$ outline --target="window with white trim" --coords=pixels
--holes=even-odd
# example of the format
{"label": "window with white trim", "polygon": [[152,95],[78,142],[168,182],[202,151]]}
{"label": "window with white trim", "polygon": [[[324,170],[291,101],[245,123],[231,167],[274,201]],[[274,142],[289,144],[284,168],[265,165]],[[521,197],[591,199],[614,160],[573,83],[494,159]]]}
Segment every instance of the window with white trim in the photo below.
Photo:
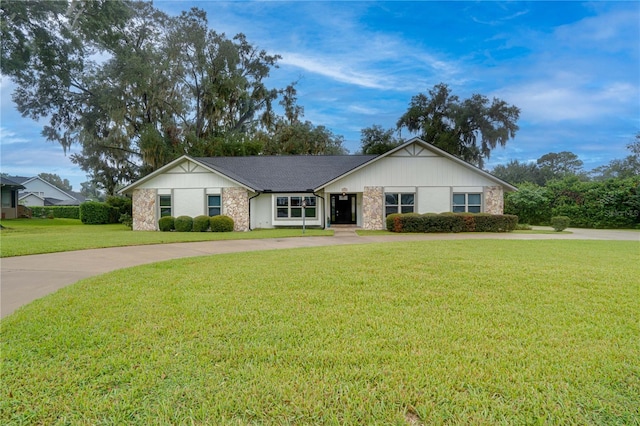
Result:
{"label": "window with white trim", "polygon": [[159,195],[159,199],[160,217],[168,216],[172,216],[172,196],[170,195]]}
{"label": "window with white trim", "polygon": [[[305,218],[317,218],[316,196],[276,196],[276,219],[298,219],[303,217],[303,208],[305,209]],[[302,206],[304,201],[306,207]]]}
{"label": "window with white trim", "polygon": [[415,210],[415,193],[385,193],[385,216],[396,213],[413,213]]}
{"label": "window with white trim", "polygon": [[457,212],[480,213],[482,210],[482,194],[478,193],[453,193],[453,200],[452,211]]}
{"label": "window with white trim", "polygon": [[222,211],[221,210],[221,195],[208,195],[207,198],[207,206],[208,216],[212,217],[213,216],[221,215]]}

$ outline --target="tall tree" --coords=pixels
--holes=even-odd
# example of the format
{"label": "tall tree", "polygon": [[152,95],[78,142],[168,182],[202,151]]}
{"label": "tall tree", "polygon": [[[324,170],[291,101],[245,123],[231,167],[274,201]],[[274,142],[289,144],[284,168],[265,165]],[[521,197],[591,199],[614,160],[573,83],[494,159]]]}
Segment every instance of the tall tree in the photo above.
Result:
{"label": "tall tree", "polygon": [[267,155],[346,155],[347,151],[343,146],[343,137],[335,134],[329,129],[324,126],[315,126],[309,121],[302,121],[304,114],[304,109],[297,105],[297,93],[295,83],[288,86],[283,92],[283,97],[279,103],[283,108],[285,113],[283,117],[274,117],[271,124],[261,136],[263,143],[263,153]]}
{"label": "tall tree", "polygon": [[514,137],[519,128],[516,123],[519,117],[520,109],[510,105],[497,97],[490,101],[485,95],[476,94],[462,101],[452,93],[446,84],[441,83],[429,90],[427,95],[421,94],[412,97],[408,110],[397,122],[397,129],[405,128],[410,132],[418,134],[422,139],[466,161],[481,167],[490,156],[491,151],[498,146],[505,146],[508,140]]}
{"label": "tall tree", "polygon": [[72,186],[68,179],[62,179],[59,175],[50,173],[41,173],[37,175],[45,181],[53,185],[62,190],[67,192],[72,191]]}
{"label": "tall tree", "polygon": [[366,128],[361,130],[361,150],[363,154],[367,154],[378,155],[383,154],[398,146],[403,142],[401,138],[397,138],[394,134],[395,133],[393,129],[384,130],[380,125],[373,125],[372,127]]}
{"label": "tall tree", "polygon": [[627,147],[630,153],[627,157],[610,161],[610,163],[594,169],[590,173],[595,180],[604,180],[614,178],[622,179],[640,176],[640,133],[637,133],[634,141],[628,144]]}
{"label": "tall tree", "polygon": [[84,196],[86,199],[94,201],[104,201],[104,195],[96,184],[90,181],[80,183],[81,187],[80,194]]}
{"label": "tall tree", "polygon": [[517,160],[513,160],[504,165],[495,166],[491,173],[495,176],[512,184],[517,185],[527,182],[530,183],[534,183],[538,185],[544,185],[545,180],[540,171],[537,164],[533,162],[529,163],[525,162],[520,162]]}
{"label": "tall tree", "polygon": [[548,181],[554,179],[561,179],[570,176],[584,176],[582,171],[583,163],[576,154],[566,151],[561,151],[563,152],[555,153],[551,152],[538,158],[537,163],[539,170],[545,181]]}
{"label": "tall tree", "polygon": [[[130,2],[126,0],[44,1],[23,2],[10,0],[2,2],[3,61],[1,71],[15,80],[17,87],[13,98],[21,114],[32,118],[49,120],[43,131],[47,139],[60,143],[65,150],[73,144],[81,144],[81,152],[70,157],[110,195],[119,185],[157,168],[182,154],[219,153],[231,154],[258,153],[257,131],[272,132],[275,118],[271,105],[282,91],[266,87],[265,80],[280,57],[255,48],[241,33],[231,39],[210,29],[204,11],[195,8],[176,17],[170,17],[154,8],[150,2]],[[5,41],[5,36],[12,36],[19,42]]]}

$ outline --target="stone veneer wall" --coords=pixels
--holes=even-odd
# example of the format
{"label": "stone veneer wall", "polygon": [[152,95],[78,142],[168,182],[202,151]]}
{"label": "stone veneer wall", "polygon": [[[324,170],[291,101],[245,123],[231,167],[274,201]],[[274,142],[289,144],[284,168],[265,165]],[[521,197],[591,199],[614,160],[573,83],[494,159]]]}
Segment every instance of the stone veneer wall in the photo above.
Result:
{"label": "stone veneer wall", "polygon": [[157,230],[156,215],[156,205],[157,193],[155,189],[134,189],[132,197],[132,201],[133,231],[152,231]]}
{"label": "stone veneer wall", "polygon": [[365,185],[363,193],[362,211],[363,219],[363,229],[368,230],[385,230],[384,211],[384,188],[379,186],[371,187],[366,187]]}
{"label": "stone veneer wall", "polygon": [[234,221],[234,231],[249,231],[249,203],[247,190],[243,188],[222,188],[222,202],[223,214],[231,217]]}
{"label": "stone veneer wall", "polygon": [[502,186],[488,186],[484,188],[484,195],[485,213],[496,214],[503,214],[504,208],[504,199],[503,201],[504,193]]}

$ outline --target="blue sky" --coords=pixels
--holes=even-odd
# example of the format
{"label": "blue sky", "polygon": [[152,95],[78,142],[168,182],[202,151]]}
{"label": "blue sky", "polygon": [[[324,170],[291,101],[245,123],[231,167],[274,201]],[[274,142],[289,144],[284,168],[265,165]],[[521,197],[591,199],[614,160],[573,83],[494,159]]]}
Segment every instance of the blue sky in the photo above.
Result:
{"label": "blue sky", "polygon": [[[513,160],[532,161],[549,152],[572,151],[584,161],[587,170],[628,154],[625,147],[640,130],[640,2],[334,2],[314,1],[292,2],[273,1],[253,2],[173,1],[158,0],[154,5],[172,15],[194,6],[207,10],[211,28],[230,36],[243,32],[250,43],[272,54],[280,54],[279,68],[272,71],[268,86],[281,88],[297,80],[298,104],[304,107],[305,119],[345,137],[345,147],[354,154],[360,146],[360,130],[375,124],[391,129],[406,110],[413,95],[426,92],[436,84],[444,82],[462,99],[476,93],[500,98],[521,108],[518,134],[503,148],[495,149],[487,163],[488,168]],[[70,162],[60,146],[47,142],[40,134],[42,124],[19,116],[11,100],[12,82],[3,77],[0,87],[1,103],[0,120],[1,172],[33,176],[41,172],[55,173],[70,180],[77,191],[86,175]]]}

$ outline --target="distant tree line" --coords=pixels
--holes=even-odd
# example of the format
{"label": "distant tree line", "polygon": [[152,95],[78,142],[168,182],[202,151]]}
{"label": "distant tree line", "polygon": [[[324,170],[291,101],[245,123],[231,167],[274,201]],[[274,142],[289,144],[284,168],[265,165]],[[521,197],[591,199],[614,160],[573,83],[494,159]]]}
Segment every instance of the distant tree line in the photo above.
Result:
{"label": "distant tree line", "polygon": [[570,152],[551,153],[543,155],[534,163],[522,163],[514,160],[505,165],[496,166],[492,171],[494,175],[518,187],[518,192],[508,193],[505,199],[505,213],[518,215],[521,223],[538,224],[548,224],[552,216],[568,216],[571,220],[571,226],[593,228],[640,228],[640,132],[633,142],[628,144],[629,155],[622,159],[614,160],[589,172],[583,171],[583,162],[574,154]]}

